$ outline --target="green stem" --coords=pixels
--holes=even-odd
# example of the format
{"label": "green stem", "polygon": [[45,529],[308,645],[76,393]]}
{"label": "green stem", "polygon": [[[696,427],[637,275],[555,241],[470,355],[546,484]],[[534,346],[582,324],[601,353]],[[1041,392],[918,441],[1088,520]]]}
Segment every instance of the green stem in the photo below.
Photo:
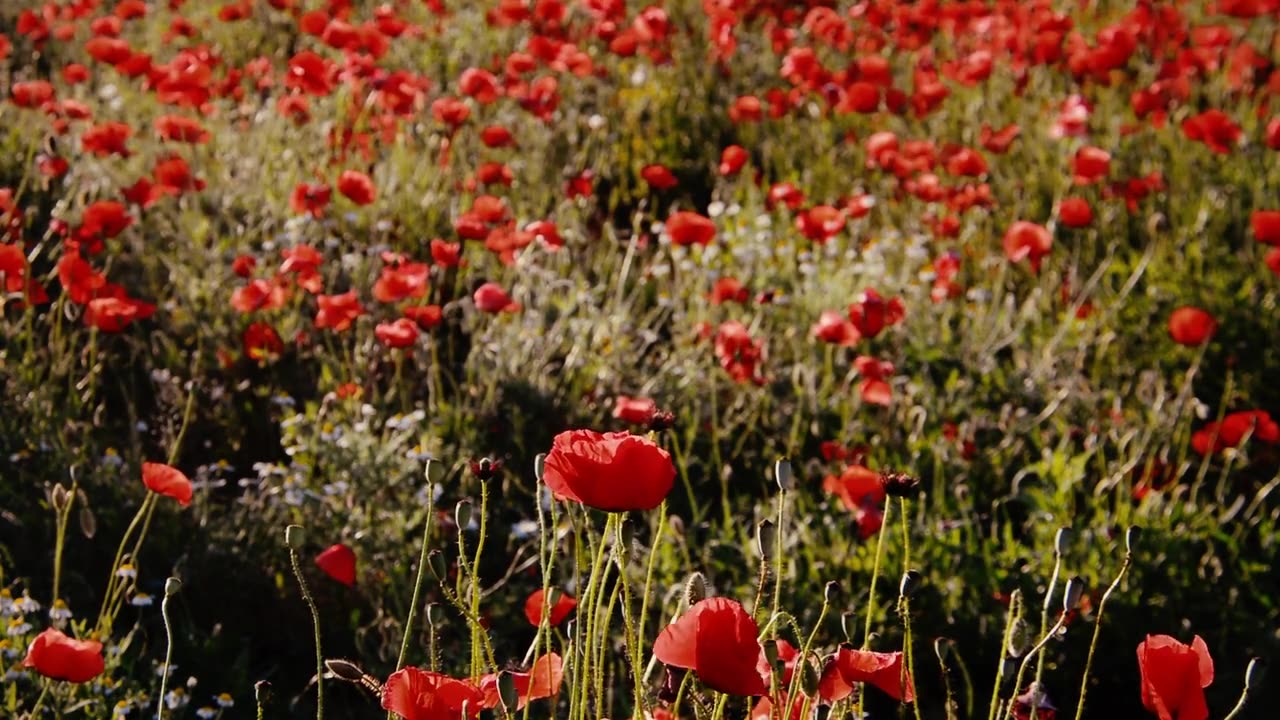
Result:
{"label": "green stem", "polygon": [[108,624],[104,626],[111,603],[112,593],[116,585],[117,573],[120,568],[126,546],[130,537],[146,513],[157,497],[156,493],[148,491],[147,495],[126,530],[117,549],[111,568],[107,586],[96,625],[99,631],[109,635],[110,628]]}
{"label": "green stem", "polygon": [[[904,653],[906,660],[906,666],[905,671],[907,675],[906,681],[902,685],[903,691],[907,687],[915,687],[914,657],[914,650],[909,607],[909,597],[900,596],[900,612],[904,630]],[[919,697],[915,697],[912,703],[913,712],[916,720],[923,720],[919,706]],[[905,522],[905,499],[903,499],[904,509],[903,517]]]}
{"label": "green stem", "polygon": [[[892,503],[886,502],[881,526],[877,534],[877,542],[870,585],[863,641],[861,647],[862,651],[870,648],[870,636],[875,604],[876,588],[883,554],[885,537],[889,523],[889,513]],[[861,687],[858,696],[856,712],[859,719],[863,717],[864,703],[863,694]]]}
{"label": "green stem", "polygon": [[[1050,584],[1043,603],[1040,630],[1040,635],[1044,636],[1048,626],[1048,620],[1053,597],[1060,574],[1062,557],[1055,549],[1055,562]],[[1036,667],[1034,682],[1038,684],[1042,682],[1043,672],[1043,655],[1038,655],[1036,661]],[[1030,720],[1036,720],[1038,708],[1033,705],[1030,714]],[[1020,686],[1015,686],[1014,690],[1015,696],[1021,690]]]}
{"label": "green stem", "polygon": [[[429,543],[432,526],[434,495],[434,483],[429,481],[427,487],[427,505],[417,574],[411,601],[404,627],[402,642],[396,666],[396,672],[404,667],[413,631],[413,626],[421,600],[421,593],[427,571]],[[388,711],[388,720],[392,715]]]}
{"label": "green stem", "polygon": [[166,592],[161,604],[162,618],[166,636],[166,649],[165,658],[157,701],[157,720],[162,720],[167,682],[171,665],[173,642],[171,619],[169,613],[169,607],[172,593]]}
{"label": "green stem", "polygon": [[1056,635],[1063,625],[1066,619],[1066,613],[1063,613],[1051,628],[1030,651],[1020,664],[1018,672],[1015,677],[1014,693],[1008,704],[1005,716],[1012,719],[1017,702],[1017,693],[1029,664],[1043,649],[1050,639]]}
{"label": "green stem", "polygon": [[290,547],[289,552],[291,565],[305,600],[312,616],[315,648],[316,652],[317,672],[316,680],[317,684],[317,720],[323,720],[323,686],[324,666],[321,645],[321,639],[320,620],[317,607],[306,583],[299,564],[296,550]]}
{"label": "green stem", "polygon": [[995,720],[999,704],[999,691],[1004,678],[1005,658],[1014,626],[1018,622],[1021,603],[1021,594],[1016,589],[1011,595],[1000,652],[1000,660],[997,666],[997,671],[989,707],[988,720]]}
{"label": "green stem", "polygon": [[786,490],[781,490],[778,497],[778,521],[775,536],[774,561],[775,565],[774,570],[775,577],[774,592],[772,607],[772,614],[776,615],[780,608],[783,579],[784,561],[782,550],[783,546],[785,511],[785,504]]}
{"label": "green stem", "polygon": [[1080,689],[1079,698],[1075,720],[1082,720],[1088,686],[1089,675],[1102,626],[1103,615],[1109,598],[1119,585],[1131,565],[1132,553],[1126,552],[1120,571],[1103,595],[1099,602],[1093,635],[1088,652]]}

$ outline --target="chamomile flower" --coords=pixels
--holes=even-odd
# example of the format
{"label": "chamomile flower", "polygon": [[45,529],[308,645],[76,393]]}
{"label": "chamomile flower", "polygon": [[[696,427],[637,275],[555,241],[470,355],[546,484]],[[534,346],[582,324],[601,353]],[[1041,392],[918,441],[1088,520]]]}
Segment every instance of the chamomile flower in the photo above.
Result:
{"label": "chamomile flower", "polygon": [[17,611],[9,589],[5,588],[0,590],[0,616],[7,617],[16,613]]}
{"label": "chamomile flower", "polygon": [[131,562],[125,562],[117,569],[116,574],[117,577],[125,579],[136,579],[137,575],[136,569]]}
{"label": "chamomile flower", "polygon": [[215,704],[220,708],[229,708],[234,706],[234,702],[232,696],[228,693],[224,692],[214,697]]}
{"label": "chamomile flower", "polygon": [[37,601],[30,597],[28,593],[24,591],[23,596],[13,603],[18,612],[25,613],[34,613],[39,611],[42,607]]}
{"label": "chamomile flower", "polygon": [[49,611],[49,617],[53,625],[60,629],[64,627],[69,619],[73,616],[71,611],[63,599],[56,599]]}
{"label": "chamomile flower", "polygon": [[135,607],[148,607],[152,605],[154,601],[152,596],[144,592],[138,592],[133,594],[132,598],[130,600],[130,604]]}
{"label": "chamomile flower", "polygon": [[128,717],[134,706],[127,700],[122,699],[116,703],[112,714],[113,718],[121,718]]}
{"label": "chamomile flower", "polygon": [[170,710],[178,710],[186,706],[189,702],[189,698],[184,688],[176,687],[171,690],[165,695],[164,700],[165,706]]}
{"label": "chamomile flower", "polygon": [[7,635],[11,637],[21,636],[27,634],[32,628],[31,624],[25,621],[24,616],[18,615],[11,618],[8,624],[7,631]]}
{"label": "chamomile flower", "polygon": [[101,459],[102,464],[109,467],[118,468],[123,466],[124,462],[123,458],[116,449],[112,447],[108,447],[105,451]]}
{"label": "chamomile flower", "polygon": [[218,715],[218,710],[209,706],[204,706],[195,711],[196,716],[202,720],[211,720]]}

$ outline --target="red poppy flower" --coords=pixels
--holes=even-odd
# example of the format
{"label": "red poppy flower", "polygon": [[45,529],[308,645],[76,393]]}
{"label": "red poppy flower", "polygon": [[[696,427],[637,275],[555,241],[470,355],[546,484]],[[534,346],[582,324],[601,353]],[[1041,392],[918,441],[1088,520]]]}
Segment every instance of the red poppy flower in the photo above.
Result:
{"label": "red poppy flower", "polygon": [[1263,261],[1275,276],[1280,277],[1280,247],[1276,247],[1269,250]]}
{"label": "red poppy flower", "polygon": [[823,311],[817,323],[814,324],[811,330],[812,335],[823,342],[847,347],[855,345],[862,336],[853,323],[836,311]]}
{"label": "red poppy flower", "polygon": [[1207,720],[1209,715],[1203,690],[1213,682],[1214,676],[1213,662],[1205,643],[1197,634],[1189,647],[1167,635],[1149,635],[1137,648],[1138,663],[1141,679],[1141,696],[1144,707],[1158,716],[1162,720]]}
{"label": "red poppy flower", "polygon": [[1228,413],[1221,422],[1210,422],[1192,434],[1191,447],[1201,456],[1240,446],[1247,434],[1258,441],[1274,444],[1280,441],[1280,427],[1266,411],[1252,410]]}
{"label": "red poppy flower", "polygon": [[126,145],[127,141],[132,134],[132,128],[126,124],[119,122],[107,122],[87,128],[81,135],[81,147],[85,151],[101,157],[113,155],[128,157],[131,153]]}
{"label": "red poppy flower", "polygon": [[720,597],[703,599],[692,606],[674,623],[668,626],[660,633],[653,646],[653,655],[666,665],[694,671],[703,684],[712,689],[733,695],[747,696],[762,695],[768,692],[768,676],[759,670],[765,655],[759,641],[757,624],[738,602]]}
{"label": "red poppy flower", "polygon": [[984,124],[980,131],[979,141],[987,151],[997,154],[1002,154],[1007,152],[1013,141],[1020,135],[1021,129],[1017,124],[1011,124],[999,130],[994,130],[988,125]]}
{"label": "red poppy flower", "polygon": [[1173,311],[1169,317],[1168,326],[1169,335],[1176,343],[1187,346],[1199,346],[1211,339],[1218,327],[1216,320],[1205,310],[1192,306],[1184,306]]}
{"label": "red poppy flower", "polygon": [[1182,126],[1183,133],[1189,139],[1201,142],[1217,153],[1228,153],[1241,137],[1242,131],[1223,111],[1211,109],[1184,120]]}
{"label": "red poppy flower", "polygon": [[75,683],[85,683],[101,675],[105,665],[100,642],[89,640],[77,640],[69,637],[55,628],[48,628],[39,634],[29,646],[22,666],[32,668],[43,677]]}
{"label": "red poppy flower", "polygon": [[878,504],[884,501],[886,493],[879,473],[859,464],[851,464],[844,469],[839,476],[829,475],[823,479],[823,490],[829,494],[835,495],[849,511],[856,512],[868,504]]}
{"label": "red poppy flower", "polygon": [[379,323],[375,328],[375,335],[382,344],[390,348],[404,348],[412,346],[419,336],[419,328],[415,321],[405,317],[401,317],[389,323]]}
{"label": "red poppy flower", "polygon": [[1109,171],[1111,156],[1108,152],[1100,148],[1092,146],[1086,146],[1079,149],[1073,159],[1072,167],[1074,184],[1085,185],[1094,183],[1104,178]]}
{"label": "red poppy flower", "polygon": [[686,246],[696,244],[707,246],[713,241],[716,235],[716,226],[710,219],[695,212],[687,211],[679,211],[671,215],[666,222],[666,229],[674,244]]}
{"label": "red poppy flower", "polygon": [[333,77],[335,73],[335,67],[321,56],[310,50],[304,50],[293,56],[288,63],[289,68],[284,81],[287,88],[301,91],[312,96],[326,96],[333,90]]}
{"label": "red poppy flower", "polygon": [[416,322],[421,329],[429,330],[435,327],[441,323],[443,319],[443,309],[438,305],[427,305],[425,306],[414,306],[406,307],[403,311],[404,317]]}
{"label": "red poppy flower", "polygon": [[1033,271],[1039,273],[1042,258],[1051,252],[1053,239],[1048,229],[1041,225],[1027,221],[1020,220],[1013,223],[1008,229],[1003,239],[1003,247],[1006,255],[1010,262],[1019,262],[1024,259],[1029,260]]}
{"label": "red poppy flower", "polygon": [[640,172],[641,176],[649,185],[658,190],[667,190],[675,187],[679,184],[677,179],[666,166],[659,164],[651,164],[644,167]]}
{"label": "red poppy flower", "polygon": [[745,303],[749,298],[749,291],[735,278],[726,276],[717,278],[708,297],[713,305],[720,305],[731,301]]}
{"label": "red poppy flower", "polygon": [[430,267],[424,263],[398,261],[387,265],[382,269],[379,279],[375,282],[372,295],[380,302],[392,303],[411,298],[421,298],[427,293]]}
{"label": "red poppy flower", "polygon": [[242,341],[247,358],[260,362],[273,360],[282,354],[284,350],[283,340],[272,326],[264,322],[256,322],[249,325],[242,334]]}
{"label": "red poppy flower", "polygon": [[843,230],[847,222],[847,215],[843,210],[827,205],[817,205],[799,214],[795,221],[796,228],[807,238],[821,244],[825,243]]}
{"label": "red poppy flower", "polygon": [[723,149],[718,168],[719,175],[726,176],[736,175],[742,168],[750,157],[745,148],[738,145],[731,145]]}
{"label": "red poppy flower", "polygon": [[557,498],[575,501],[590,507],[613,512],[650,510],[660,505],[674,485],[675,471],[670,454],[646,437],[623,432],[598,433],[592,430],[582,429],[562,432],[555,436],[552,447],[544,462],[543,481]]}
{"label": "red poppy flower", "polygon": [[317,301],[319,309],[314,321],[315,327],[319,329],[329,328],[341,332],[349,328],[356,318],[364,314],[365,310],[356,295],[356,291],[352,290],[342,294],[330,295],[317,295]]}
{"label": "red poppy flower", "polygon": [[[148,319],[155,311],[155,305],[123,296],[113,296],[93,298],[86,306],[84,317],[86,324],[107,333],[120,333],[136,320]],[[123,292],[118,286],[113,286],[116,291]]]}
{"label": "red poppy flower", "polygon": [[1094,221],[1094,213],[1087,200],[1081,197],[1067,197],[1059,204],[1059,219],[1065,227],[1074,228],[1081,228],[1089,226]]}
{"label": "red poppy flower", "polygon": [[487,147],[494,148],[511,146],[515,144],[513,135],[508,129],[502,126],[495,125],[486,127],[482,130],[480,135],[482,143]]}
{"label": "red poppy flower", "polygon": [[1268,148],[1275,150],[1280,150],[1280,116],[1275,116],[1267,124],[1265,130],[1265,142]]}
{"label": "red poppy flower", "polygon": [[145,486],[151,491],[175,499],[182,506],[188,506],[192,499],[193,491],[191,482],[187,476],[177,469],[167,464],[150,462],[143,462],[142,467],[142,479]]}
{"label": "red poppy flower", "polygon": [[[528,702],[545,698],[553,697],[558,694],[563,680],[563,661],[557,653],[552,653],[542,656],[534,661],[528,672],[509,672],[518,697],[516,710],[523,709]],[[479,686],[484,695],[484,708],[489,709],[497,708],[501,702],[499,686],[499,674],[487,674],[480,679]]]}
{"label": "red poppy flower", "polygon": [[157,134],[161,139],[189,143],[205,143],[210,139],[211,135],[197,120],[177,115],[165,115],[156,119],[154,124]]}
{"label": "red poppy flower", "polygon": [[443,267],[455,267],[461,264],[461,257],[462,247],[461,243],[449,243],[439,238],[431,239],[430,246],[430,250],[433,262]]}
{"label": "red poppy flower", "polygon": [[340,175],[337,182],[337,188],[340,193],[356,204],[362,206],[370,204],[376,199],[376,188],[371,178],[364,173],[352,170],[344,170]]}
{"label": "red poppy flower", "polygon": [[1280,210],[1256,210],[1251,213],[1250,222],[1255,239],[1259,242],[1270,245],[1280,246]]}
{"label": "red poppy flower", "polygon": [[743,383],[748,381],[763,382],[763,378],[759,374],[759,365],[765,356],[762,343],[752,338],[748,329],[740,321],[726,321],[720,325],[715,334],[714,349],[720,365],[736,382]]}
{"label": "red poppy flower", "polygon": [[384,685],[382,693],[382,707],[399,715],[404,720],[457,720],[461,717],[476,718],[483,706],[484,694],[479,688],[467,681],[455,679],[445,675],[412,667],[407,667],[392,674]]}
{"label": "red poppy flower", "polygon": [[613,414],[615,418],[634,425],[644,425],[648,424],[657,410],[656,402],[650,398],[634,398],[620,394],[615,400]]}
{"label": "red poppy flower", "polygon": [[290,195],[290,209],[296,214],[310,214],[316,218],[322,217],[331,197],[331,191],[328,185],[312,183],[298,183]]}
{"label": "red poppy flower", "polygon": [[855,359],[854,364],[856,370],[864,379],[859,388],[861,398],[865,403],[884,406],[891,404],[892,396],[891,386],[884,380],[894,372],[894,365],[886,361],[881,361],[869,356],[860,356]]}
{"label": "red poppy flower", "polygon": [[901,321],[905,314],[904,303],[899,296],[886,301],[872,288],[863,292],[860,300],[850,305],[848,309],[849,318],[862,337],[875,338],[885,327],[895,325]]}
{"label": "red poppy flower", "polygon": [[11,99],[17,107],[32,109],[39,108],[53,100],[55,96],[55,90],[51,83],[41,80],[16,82],[12,84],[11,91]]}
{"label": "red poppy flower", "polygon": [[478,310],[485,313],[518,312],[522,307],[520,303],[514,301],[501,286],[493,282],[487,282],[476,289],[473,294],[473,302]]}
{"label": "red poppy flower", "polygon": [[892,697],[905,703],[915,702],[915,693],[911,678],[903,676],[903,656],[901,652],[883,653],[842,647],[834,656],[828,659],[819,682],[819,696],[823,701],[833,702],[849,697],[857,683],[870,683]]}
{"label": "red poppy flower", "polygon": [[[577,603],[575,598],[562,591],[553,588],[550,593],[554,601],[548,613],[548,621],[550,626],[554,627],[560,625],[576,607]],[[540,624],[542,616],[545,596],[542,588],[531,593],[524,604],[524,614],[529,623],[535,627]]]}
{"label": "red poppy flower", "polygon": [[96,201],[84,209],[81,218],[81,223],[76,232],[77,238],[83,242],[92,239],[111,239],[116,237],[133,223],[133,217],[128,214],[124,205],[115,201]]}
{"label": "red poppy flower", "polygon": [[357,577],[356,564],[356,557],[353,550],[344,544],[335,544],[320,553],[315,558],[315,563],[326,575],[338,582],[349,587],[354,586]]}

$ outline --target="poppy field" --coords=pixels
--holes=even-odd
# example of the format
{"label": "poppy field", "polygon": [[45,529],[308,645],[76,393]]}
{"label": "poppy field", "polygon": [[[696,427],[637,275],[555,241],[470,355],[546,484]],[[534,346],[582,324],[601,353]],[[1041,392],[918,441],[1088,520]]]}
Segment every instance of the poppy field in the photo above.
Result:
{"label": "poppy field", "polygon": [[1280,5],[1277,0],[475,0],[20,0],[0,5],[0,718],[298,718],[655,720],[1273,718],[1280,696],[1266,663],[1280,652]]}

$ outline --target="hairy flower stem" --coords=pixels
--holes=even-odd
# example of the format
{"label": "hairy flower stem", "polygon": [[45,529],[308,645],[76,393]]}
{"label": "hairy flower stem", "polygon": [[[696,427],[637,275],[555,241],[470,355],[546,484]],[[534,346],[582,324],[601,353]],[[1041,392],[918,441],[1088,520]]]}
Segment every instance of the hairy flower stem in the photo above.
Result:
{"label": "hairy flower stem", "polygon": [[[172,625],[169,610],[170,603],[173,593],[167,589],[161,603],[161,610],[166,639],[166,650],[159,691],[157,698],[157,720],[162,720],[164,707],[167,681],[170,673],[173,645]],[[174,578],[170,578],[171,583]]]}
{"label": "hairy flower stem", "polygon": [[1062,627],[1066,619],[1066,614],[1064,613],[1028,653],[1020,664],[1015,679],[1015,685],[1014,694],[1009,700],[1005,717],[1013,719],[1017,701],[1017,693],[1022,684],[1023,679],[1029,663],[1040,653],[1051,638],[1055,636]]}
{"label": "hairy flower stem", "polygon": [[323,720],[323,679],[325,671],[321,646],[321,639],[320,620],[317,608],[312,595],[306,583],[299,564],[296,549],[289,547],[290,562],[304,599],[308,606],[313,620],[313,628],[317,667],[316,681],[317,685],[317,720]]}
{"label": "hairy flower stem", "polygon": [[587,586],[582,598],[582,608],[586,610],[585,619],[580,615],[579,620],[583,626],[574,632],[576,645],[578,637],[582,639],[583,646],[582,653],[579,658],[580,672],[576,674],[577,690],[577,707],[571,709],[571,717],[585,720],[588,716],[587,709],[593,677],[595,652],[593,641],[596,635],[596,619],[599,612],[602,598],[601,585],[603,584],[602,573],[605,569],[604,555],[607,543],[605,542],[614,521],[612,513],[606,522],[606,526],[598,545],[595,546]]}
{"label": "hairy flower stem", "polygon": [[[1061,572],[1062,556],[1055,546],[1055,561],[1049,586],[1044,599],[1042,607],[1041,621],[1039,630],[1041,637],[1045,635],[1048,626],[1048,622],[1052,601]],[[1042,681],[1043,673],[1043,655],[1039,655],[1036,659],[1034,682],[1038,684]],[[1030,720],[1034,720],[1037,716],[1037,708],[1033,705],[1030,714]],[[1019,674],[1019,682],[1014,688],[1015,697],[1021,688],[1021,677]]]}
{"label": "hairy flower stem", "polygon": [[[914,660],[915,656],[910,616],[909,598],[904,595],[899,597],[899,610],[904,630],[903,648],[906,661],[904,668],[906,679],[901,681],[901,688],[915,687],[915,677]],[[912,703],[913,712],[916,720],[923,720],[919,706],[919,697],[917,696]],[[905,499],[903,499],[903,515],[905,520]]]}
{"label": "hairy flower stem", "polygon": [[[429,542],[432,528],[434,493],[434,483],[428,481],[427,490],[427,504],[417,573],[409,609],[406,617],[401,646],[395,668],[397,672],[405,666],[408,649],[413,635],[413,627],[421,600],[421,593],[427,571]],[[392,720],[393,714],[389,711],[387,715],[387,720]]]}
{"label": "hairy flower stem", "polygon": [[784,530],[786,490],[780,490],[778,497],[778,504],[777,523],[773,561],[775,565],[774,570],[774,593],[772,607],[772,614],[776,615],[780,609],[784,566],[785,561],[783,557],[783,540]]}
{"label": "hairy flower stem", "polygon": [[112,564],[107,586],[96,625],[97,629],[105,635],[109,634],[111,622],[108,615],[112,605],[112,601],[117,585],[117,577],[125,552],[125,548],[131,536],[158,497],[156,493],[149,491],[143,502],[139,507],[121,539]]}
{"label": "hairy flower stem", "polygon": [[988,720],[995,720],[998,711],[999,701],[999,693],[1004,676],[1005,663],[1004,659],[1015,626],[1020,618],[1021,604],[1021,594],[1018,590],[1014,590],[1010,597],[1009,608],[1006,619],[1005,629],[1002,640],[1001,651],[1001,659],[998,664],[989,707]]}
{"label": "hairy flower stem", "polygon": [[[889,514],[891,503],[886,502],[881,526],[878,532],[866,613],[864,633],[861,649],[866,651],[870,646],[870,636],[875,604],[876,589],[884,548],[884,541],[889,523]],[[864,686],[859,687],[856,715],[860,719],[863,715],[863,694]]]}
{"label": "hairy flower stem", "polygon": [[1101,631],[1104,612],[1109,598],[1119,585],[1131,565],[1132,559],[1132,552],[1127,550],[1120,571],[1100,599],[1095,620],[1094,631],[1087,656],[1080,688],[1079,698],[1075,720],[1082,720],[1088,686],[1088,679]]}

